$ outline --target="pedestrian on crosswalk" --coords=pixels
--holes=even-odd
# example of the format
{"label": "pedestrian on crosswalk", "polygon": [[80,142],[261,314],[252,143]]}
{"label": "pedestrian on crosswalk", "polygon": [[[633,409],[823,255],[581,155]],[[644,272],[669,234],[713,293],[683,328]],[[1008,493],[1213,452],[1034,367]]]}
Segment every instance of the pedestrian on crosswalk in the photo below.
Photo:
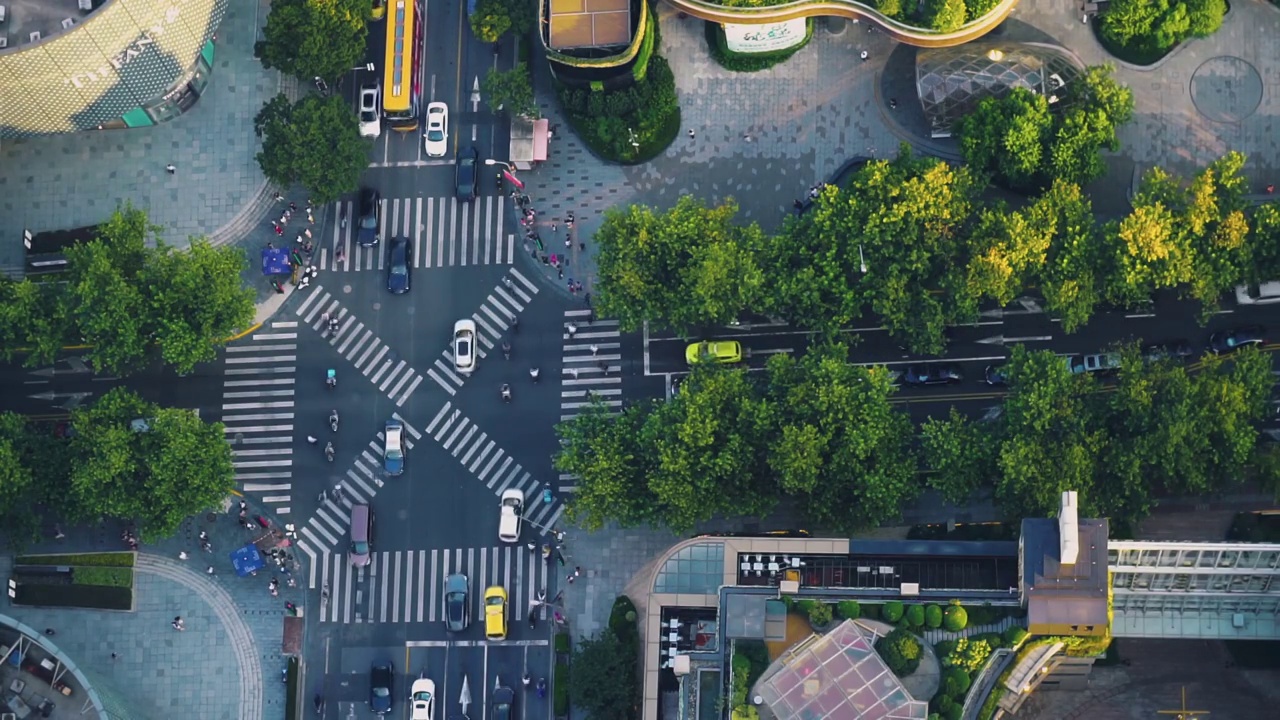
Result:
{"label": "pedestrian on crosswalk", "polygon": [[574,323],[571,322],[566,324],[566,329],[571,339],[576,335],[578,328]]}
{"label": "pedestrian on crosswalk", "polygon": [[597,364],[597,367],[602,371],[600,372],[607,374],[608,372],[608,368],[607,364],[603,361],[602,361]]}
{"label": "pedestrian on crosswalk", "polygon": [[599,350],[599,349],[598,345],[592,344],[591,346],[590,344],[590,349],[593,356],[597,355]]}

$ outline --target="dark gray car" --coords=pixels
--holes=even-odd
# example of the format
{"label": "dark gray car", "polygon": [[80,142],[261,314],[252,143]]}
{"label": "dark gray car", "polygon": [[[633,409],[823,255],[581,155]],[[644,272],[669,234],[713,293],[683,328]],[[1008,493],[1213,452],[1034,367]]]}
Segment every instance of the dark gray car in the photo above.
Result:
{"label": "dark gray car", "polygon": [[362,246],[373,246],[379,243],[380,196],[378,192],[371,188],[364,188],[360,191],[358,207],[357,242]]}
{"label": "dark gray car", "polygon": [[444,615],[447,632],[462,632],[469,624],[469,581],[466,575],[460,574],[451,574],[444,579]]}
{"label": "dark gray car", "polygon": [[473,146],[459,153],[456,169],[456,193],[458,200],[465,202],[475,199],[477,195],[477,176],[479,161],[479,151]]}

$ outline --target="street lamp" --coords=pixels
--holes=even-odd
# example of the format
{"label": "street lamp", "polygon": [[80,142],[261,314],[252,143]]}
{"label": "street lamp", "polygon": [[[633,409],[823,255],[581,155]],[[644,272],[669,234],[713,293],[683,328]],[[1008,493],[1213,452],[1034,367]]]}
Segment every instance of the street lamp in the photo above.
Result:
{"label": "street lamp", "polygon": [[863,254],[863,248],[860,242],[859,247],[860,268],[862,273],[865,274],[869,271]]}
{"label": "street lamp", "polygon": [[510,164],[506,162],[501,161],[491,158],[485,158],[484,163],[491,166],[494,165],[499,165],[510,172],[514,172],[514,170]]}
{"label": "street lamp", "polygon": [[375,66],[373,62],[368,62],[364,65],[351,68],[351,70],[356,71],[363,70],[371,72],[375,71]]}

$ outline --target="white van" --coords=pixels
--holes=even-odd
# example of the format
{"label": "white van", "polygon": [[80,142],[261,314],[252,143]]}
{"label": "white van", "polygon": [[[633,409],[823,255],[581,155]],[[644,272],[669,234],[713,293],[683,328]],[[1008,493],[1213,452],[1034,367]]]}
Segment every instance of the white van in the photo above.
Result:
{"label": "white van", "polygon": [[521,529],[523,507],[525,500],[524,493],[518,489],[507,489],[501,495],[499,527],[499,540],[508,543],[518,543]]}

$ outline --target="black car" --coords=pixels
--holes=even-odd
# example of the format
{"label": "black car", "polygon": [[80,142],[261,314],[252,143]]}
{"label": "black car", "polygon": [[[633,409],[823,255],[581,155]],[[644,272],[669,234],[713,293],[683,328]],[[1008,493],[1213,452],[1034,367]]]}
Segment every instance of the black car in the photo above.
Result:
{"label": "black car", "polygon": [[984,377],[985,383],[992,386],[1006,386],[1008,383],[1005,364],[998,364],[996,365],[989,365],[985,368]]}
{"label": "black car", "polygon": [[469,581],[466,575],[460,574],[453,574],[446,577],[444,583],[444,611],[446,628],[447,632],[463,632],[469,623]]}
{"label": "black car", "polygon": [[389,662],[383,665],[372,665],[370,672],[370,698],[369,702],[371,710],[378,715],[386,715],[391,713],[393,701],[394,666]]}
{"label": "black car", "polygon": [[1255,325],[1250,325],[1217,332],[1211,335],[1209,342],[1209,349],[1216,354],[1224,354],[1233,352],[1245,346],[1261,346],[1266,342],[1263,336],[1263,327]]}
{"label": "black car", "polygon": [[405,237],[393,237],[388,244],[388,269],[387,286],[389,291],[394,294],[403,294],[408,292],[410,288],[410,266],[412,259],[412,249],[409,239]]}
{"label": "black car", "polygon": [[456,192],[458,200],[466,202],[476,198],[477,194],[477,177],[479,161],[479,153],[477,148],[473,146],[459,153],[456,168]]}
{"label": "black car", "polygon": [[908,366],[902,376],[902,382],[907,385],[920,386],[957,383],[963,381],[963,376],[959,368],[955,365],[943,363],[929,364]]}
{"label": "black car", "polygon": [[1194,352],[1189,342],[1181,339],[1159,343],[1155,343],[1143,346],[1142,351],[1142,357],[1145,362],[1152,363],[1166,360],[1183,361],[1192,356]]}
{"label": "black car", "polygon": [[359,195],[357,229],[357,241],[359,245],[368,247],[376,245],[379,241],[380,195],[376,190],[369,188],[363,188]]}
{"label": "black car", "polygon": [[490,720],[511,720],[514,716],[514,693],[512,689],[508,687],[497,686],[493,692],[491,710],[489,716]]}

